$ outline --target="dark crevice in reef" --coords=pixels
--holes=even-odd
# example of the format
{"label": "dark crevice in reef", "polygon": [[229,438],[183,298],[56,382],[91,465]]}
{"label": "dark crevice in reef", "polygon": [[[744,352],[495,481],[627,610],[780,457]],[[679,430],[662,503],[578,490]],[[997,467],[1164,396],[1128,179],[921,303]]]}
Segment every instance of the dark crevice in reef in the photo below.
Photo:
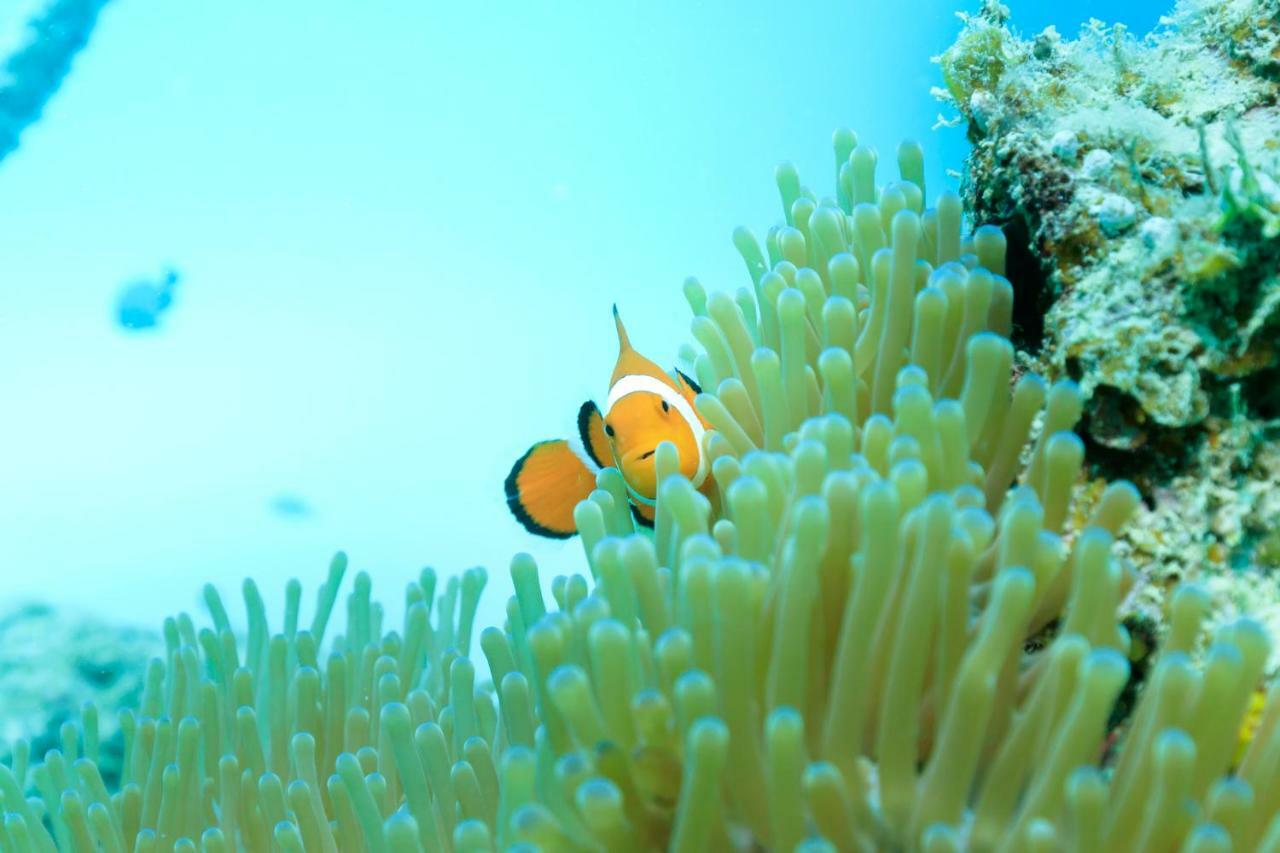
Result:
{"label": "dark crevice in reef", "polygon": [[[1124,616],[1122,622],[1131,639],[1131,646],[1128,656],[1130,670],[1124,686],[1114,701],[1108,716],[1107,730],[1112,736],[1107,739],[1108,757],[1118,742],[1115,736],[1129,720],[1147,684],[1152,662],[1158,649],[1160,627],[1151,617],[1134,612]],[[1061,620],[1055,619],[1023,643],[1024,654],[1036,656],[1044,654],[1061,632]]]}
{"label": "dark crevice in reef", "polygon": [[1025,217],[1017,216],[1001,224],[1007,242],[1006,257],[1006,276],[1014,287],[1012,342],[1016,348],[1034,355],[1039,353],[1044,343],[1045,318],[1053,302],[1050,283],[1042,262],[1032,249],[1030,232]]}
{"label": "dark crevice in reef", "polygon": [[1115,702],[1110,716],[1108,729],[1113,729],[1126,721],[1132,713],[1147,679],[1148,672],[1157,647],[1159,628],[1151,617],[1134,613],[1124,617],[1123,624],[1131,639],[1131,650],[1129,655],[1130,673],[1125,685]]}
{"label": "dark crevice in reef", "polygon": [[1154,492],[1193,465],[1206,434],[1200,426],[1170,427],[1155,424],[1146,419],[1137,400],[1120,390],[1104,385],[1096,388],[1086,407],[1079,430],[1084,443],[1091,473],[1111,481],[1125,479],[1133,483],[1148,506],[1152,508]]}
{"label": "dark crevice in reef", "polygon": [[1252,415],[1264,421],[1273,421],[1280,418],[1280,364],[1250,375],[1241,381],[1241,396],[1247,401]]}
{"label": "dark crevice in reef", "polygon": [[1073,196],[1072,178],[1057,160],[1040,150],[1003,147],[998,139],[988,137],[976,143],[968,161],[968,175],[982,173],[991,179],[982,185],[967,177],[961,188],[972,221],[999,225],[1006,238],[1006,276],[1015,289],[1012,341],[1016,348],[1036,357],[1046,344],[1045,318],[1060,288],[1054,279],[1055,269],[1080,262],[1079,254],[1089,251],[1091,243],[1080,239],[1061,240],[1054,219],[1069,207]]}
{"label": "dark crevice in reef", "polygon": [[[1280,363],[1274,363],[1240,376],[1219,376],[1202,372],[1202,384],[1208,397],[1210,418],[1216,420],[1222,429],[1245,429],[1256,433],[1266,432],[1267,424],[1280,418]],[[1276,334],[1264,328],[1259,334],[1274,340]]]}
{"label": "dark crevice in reef", "polygon": [[[1228,349],[1238,346],[1241,334],[1259,308],[1280,265],[1280,239],[1267,239],[1260,224],[1239,213],[1222,230],[1223,243],[1237,256],[1232,268],[1212,280],[1188,283],[1185,293],[1190,315],[1202,332],[1223,342]],[[1258,329],[1252,336],[1253,343],[1274,339],[1279,324],[1273,318],[1266,328]]]}

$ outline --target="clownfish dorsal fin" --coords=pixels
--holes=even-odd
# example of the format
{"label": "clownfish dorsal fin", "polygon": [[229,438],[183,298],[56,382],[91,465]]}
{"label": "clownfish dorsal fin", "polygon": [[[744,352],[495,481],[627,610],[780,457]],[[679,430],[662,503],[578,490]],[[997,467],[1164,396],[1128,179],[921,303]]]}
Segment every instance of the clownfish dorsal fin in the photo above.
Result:
{"label": "clownfish dorsal fin", "polygon": [[611,388],[621,377],[629,375],[642,375],[655,378],[674,389],[677,387],[669,375],[656,364],[635,350],[630,341],[615,304],[612,308],[619,341],[619,355],[610,382]]}
{"label": "clownfish dorsal fin", "polygon": [[612,307],[612,311],[619,341],[619,347],[620,355],[628,351],[633,351],[630,341],[615,302]]}

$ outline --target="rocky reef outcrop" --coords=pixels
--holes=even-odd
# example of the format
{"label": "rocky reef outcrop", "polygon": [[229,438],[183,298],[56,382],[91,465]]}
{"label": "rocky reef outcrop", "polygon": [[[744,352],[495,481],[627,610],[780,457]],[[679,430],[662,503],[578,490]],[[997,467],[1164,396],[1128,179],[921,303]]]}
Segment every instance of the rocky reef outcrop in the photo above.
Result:
{"label": "rocky reef outcrop", "polygon": [[1074,378],[1088,397],[1082,429],[1095,475],[1133,480],[1143,494],[1145,509],[1126,537],[1129,551],[1146,576],[1137,605],[1152,615],[1172,581],[1194,576],[1216,592],[1223,617],[1245,610],[1280,628],[1280,224],[1280,5],[1264,0],[1182,0],[1151,35],[1138,39],[1124,28],[1091,21],[1071,40],[1051,28],[1028,38],[1010,29],[1005,7],[989,2],[940,60],[945,84],[937,93],[956,108],[974,146],[965,171],[963,195],[974,220],[1001,224],[1009,240],[1009,277],[1016,287],[1014,340],[1026,367],[1053,378]]}
{"label": "rocky reef outcrop", "polygon": [[118,709],[136,705],[140,699],[149,658],[163,653],[163,645],[155,633],[111,624],[31,602],[0,613],[0,762],[12,762],[10,752],[19,741],[25,741],[32,757],[43,757],[49,749],[62,747],[64,723],[75,724],[69,731],[81,731],[86,703],[93,703],[91,727],[96,729],[99,768],[108,785],[118,779],[124,748],[117,717]]}

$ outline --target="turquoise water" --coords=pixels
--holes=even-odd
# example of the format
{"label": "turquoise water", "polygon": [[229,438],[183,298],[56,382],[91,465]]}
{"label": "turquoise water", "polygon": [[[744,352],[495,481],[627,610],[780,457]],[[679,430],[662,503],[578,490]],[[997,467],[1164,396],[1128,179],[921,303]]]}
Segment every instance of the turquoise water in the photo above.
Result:
{"label": "turquoise water", "polygon": [[[832,187],[831,130],[848,125],[887,156],[903,136],[923,142],[932,188],[950,184],[966,150],[960,130],[931,130],[940,109],[928,89],[940,82],[930,61],[959,31],[951,2],[814,3],[797,12],[772,3],[684,2],[494,6],[483,13],[431,2],[111,0],[62,88],[0,166],[0,540],[0,600],[41,598],[152,626],[172,611],[194,607],[206,579],[229,591],[252,573],[276,612],[288,576],[318,584],[331,552],[342,547],[393,607],[403,583],[425,563],[447,574],[484,564],[492,579],[478,623],[497,621],[512,552],[531,551],[551,574],[582,569],[578,545],[533,539],[506,512],[501,481],[531,442],[567,434],[582,400],[604,395],[616,348],[608,307],[617,301],[639,350],[670,364],[689,327],[679,284],[690,274],[716,290],[746,282],[728,235],[742,223],[762,234],[779,214],[771,170],[788,158],[820,194]],[[1068,36],[1090,15],[1149,29],[1162,4],[1012,3],[1013,22],[1030,32],[1052,23]],[[152,329],[120,326],[118,298],[132,284],[158,281],[170,267],[178,273],[172,303]],[[23,22],[45,4],[7,0],[0,7],[0,46],[13,51],[24,42]]]}

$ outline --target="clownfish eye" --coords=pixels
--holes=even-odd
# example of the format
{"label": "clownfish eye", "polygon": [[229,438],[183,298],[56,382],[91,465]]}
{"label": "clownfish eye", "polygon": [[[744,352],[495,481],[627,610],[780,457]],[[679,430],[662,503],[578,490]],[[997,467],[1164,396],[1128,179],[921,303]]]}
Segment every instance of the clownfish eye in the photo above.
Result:
{"label": "clownfish eye", "polygon": [[607,436],[611,438],[615,436],[615,432],[612,426],[606,423],[604,429]]}
{"label": "clownfish eye", "polygon": [[661,404],[663,412],[666,413],[669,411],[669,405],[667,401],[663,400]]}

